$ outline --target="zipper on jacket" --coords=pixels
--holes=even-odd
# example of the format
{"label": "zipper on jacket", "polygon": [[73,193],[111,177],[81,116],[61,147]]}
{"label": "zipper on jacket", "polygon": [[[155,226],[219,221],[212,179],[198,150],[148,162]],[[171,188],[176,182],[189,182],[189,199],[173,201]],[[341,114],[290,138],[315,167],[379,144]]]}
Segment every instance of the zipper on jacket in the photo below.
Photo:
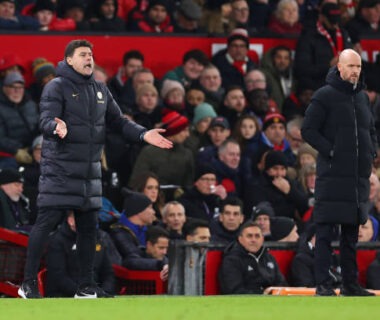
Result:
{"label": "zipper on jacket", "polygon": [[354,118],[355,138],[356,159],[355,166],[355,192],[357,208],[359,208],[359,203],[358,184],[358,171],[359,151],[358,132],[357,118],[355,102],[355,99],[353,95],[352,97],[353,109],[354,114]]}

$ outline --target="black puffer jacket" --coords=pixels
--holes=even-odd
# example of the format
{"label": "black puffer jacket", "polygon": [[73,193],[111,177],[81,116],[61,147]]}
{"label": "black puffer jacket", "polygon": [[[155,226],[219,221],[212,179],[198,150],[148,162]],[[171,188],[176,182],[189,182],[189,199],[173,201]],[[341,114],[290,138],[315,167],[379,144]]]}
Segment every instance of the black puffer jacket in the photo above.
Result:
{"label": "black puffer jacket", "polygon": [[0,93],[0,151],[11,154],[15,154],[19,148],[31,147],[33,139],[38,135],[38,113],[37,106],[29,97],[25,95],[22,101],[18,104],[13,103],[6,97],[2,91]]}
{"label": "black puffer jacket", "polygon": [[236,241],[228,247],[225,250],[222,263],[219,272],[219,281],[222,294],[261,294],[268,286],[280,286],[287,285],[286,281],[282,274],[274,257],[263,247],[255,254],[250,253],[247,251]]}
{"label": "black puffer jacket", "polygon": [[355,90],[349,82],[342,80],[336,67],[330,70],[326,80],[327,84],[315,93],[307,110],[302,129],[302,138],[319,152],[317,163],[317,177],[315,191],[315,197],[316,201],[313,213],[314,221],[320,223],[356,224],[365,222],[368,217],[366,207],[369,195],[369,180],[372,162],[375,156],[377,143],[373,117],[369,108],[369,101],[366,93],[362,90],[364,85],[361,78]]}
{"label": "black puffer jacket", "polygon": [[[40,127],[44,137],[42,149],[41,172],[38,202],[39,207],[55,207],[88,210],[102,207],[101,196],[102,191],[100,158],[105,140],[106,126],[122,134],[125,138],[135,142],[139,142],[139,136],[146,129],[123,118],[119,108],[106,86],[95,81],[93,77],[85,77],[75,71],[65,62],[60,62],[57,68],[57,77],[51,81],[45,86],[40,103]],[[53,133],[56,127],[55,116],[66,122],[68,133],[63,140]]]}

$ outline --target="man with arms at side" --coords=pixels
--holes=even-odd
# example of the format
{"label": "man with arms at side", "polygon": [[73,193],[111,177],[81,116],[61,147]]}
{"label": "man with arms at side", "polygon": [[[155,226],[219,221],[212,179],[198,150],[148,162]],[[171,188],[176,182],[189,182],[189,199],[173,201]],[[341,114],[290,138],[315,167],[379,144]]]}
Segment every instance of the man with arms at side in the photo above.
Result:
{"label": "man with arms at side", "polygon": [[323,296],[332,296],[336,295],[329,281],[329,272],[331,252],[334,224],[341,224],[340,249],[343,283],[341,294],[348,296],[366,296],[373,295],[359,286],[357,277],[358,271],[356,259],[356,244],[358,240],[358,229],[360,224],[364,224],[368,218],[367,205],[369,194],[369,181],[372,163],[376,154],[376,134],[367,96],[363,90],[364,83],[361,74],[361,56],[351,49],[345,49],[339,56],[337,66],[330,69],[326,79],[327,84],[315,93],[307,110],[302,129],[302,135],[305,141],[318,151],[317,168],[317,177],[315,189],[315,202],[313,217],[316,224],[315,269],[317,289],[315,294]]}
{"label": "man with arms at side", "polygon": [[39,213],[29,238],[26,266],[24,272],[24,280],[18,294],[24,298],[40,298],[37,283],[37,275],[43,250],[49,234],[61,219],[66,210],[73,210],[78,234],[77,245],[80,267],[80,284],[76,293],[76,297],[100,297],[104,295],[104,291],[95,284],[93,267],[96,242],[96,228],[98,211],[102,205],[101,197],[102,191],[100,158],[104,144],[106,126],[121,133],[126,139],[136,142],[143,141],[164,148],[171,148],[173,144],[159,134],[165,130],[157,129],[146,131],[146,129],[122,117],[120,110],[105,84],[96,82],[93,77],[94,62],[92,44],[86,40],[72,40],[66,47],[64,60],[59,63],[57,69],[57,77],[49,82],[45,87],[40,101],[40,128],[43,135],[41,170],[38,201]]}

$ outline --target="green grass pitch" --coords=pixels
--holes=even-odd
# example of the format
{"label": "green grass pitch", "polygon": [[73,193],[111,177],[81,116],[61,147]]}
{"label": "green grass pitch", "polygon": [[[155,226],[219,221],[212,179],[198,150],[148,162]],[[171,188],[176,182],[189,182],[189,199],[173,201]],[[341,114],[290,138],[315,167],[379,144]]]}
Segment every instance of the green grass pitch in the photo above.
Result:
{"label": "green grass pitch", "polygon": [[319,319],[323,320],[376,319],[380,311],[380,300],[376,297],[357,298],[353,297],[310,297],[250,296],[209,296],[205,297],[151,296],[123,296],[112,299],[44,299],[34,300],[12,299],[0,299],[0,319],[17,320],[35,319],[42,320],[69,320],[73,319],[90,320],[104,319],[109,320],[201,320],[238,320],[242,319],[257,320],[276,319],[291,320],[300,319],[304,320]]}

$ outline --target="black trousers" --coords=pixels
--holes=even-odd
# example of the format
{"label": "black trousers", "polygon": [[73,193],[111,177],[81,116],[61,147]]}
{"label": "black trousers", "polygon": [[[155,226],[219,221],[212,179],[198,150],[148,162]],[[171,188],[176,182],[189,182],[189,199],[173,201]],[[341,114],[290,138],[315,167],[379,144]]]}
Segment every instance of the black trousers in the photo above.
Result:
{"label": "black trousers", "polygon": [[[330,283],[329,269],[332,263],[331,259],[332,257],[332,250],[331,243],[333,239],[335,225],[331,224],[325,224],[317,223],[316,228],[315,262],[315,269],[316,285],[329,285]],[[340,259],[341,263],[343,286],[352,283],[357,283],[358,272],[356,258],[356,246],[358,239],[358,235],[359,225],[355,225],[341,224],[340,247]]]}
{"label": "black trousers", "polygon": [[[49,234],[60,221],[65,217],[67,210],[51,208],[40,208],[38,214],[36,222],[32,229],[28,242],[27,257],[24,273],[24,281],[36,279],[40,266],[40,261],[44,250],[48,241]],[[85,211],[74,210],[77,234],[77,249],[79,260],[81,271],[80,269],[81,278],[80,285],[94,284],[94,261],[96,245],[97,210]]]}

